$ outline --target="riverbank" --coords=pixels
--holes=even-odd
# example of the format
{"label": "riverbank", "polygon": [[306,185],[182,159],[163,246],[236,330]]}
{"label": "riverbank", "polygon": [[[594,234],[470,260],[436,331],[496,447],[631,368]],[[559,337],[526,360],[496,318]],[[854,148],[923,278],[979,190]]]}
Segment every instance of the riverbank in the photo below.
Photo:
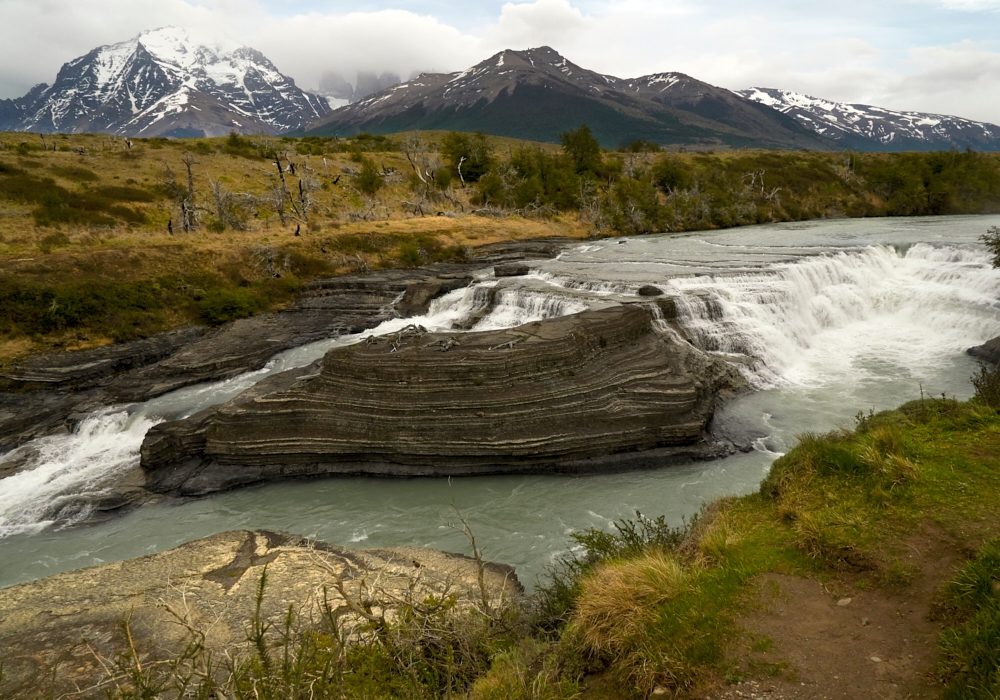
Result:
{"label": "riverbank", "polygon": [[[332,637],[309,636],[308,628],[297,628],[291,648],[298,655],[305,640],[330,653],[292,656],[302,662],[293,679],[279,675],[280,656],[269,672],[252,650],[237,674],[219,667],[221,686],[254,677],[278,690],[309,677],[316,697],[367,697],[370,690],[385,698],[451,697],[529,699],[684,697],[729,699],[742,693],[774,698],[987,698],[998,689],[995,634],[1000,624],[1000,567],[995,538],[1000,530],[995,504],[1000,487],[1000,415],[980,398],[972,402],[925,398],[886,412],[859,416],[855,430],[808,437],[776,463],[757,494],[714,501],[686,527],[672,528],[662,520],[620,521],[613,532],[589,530],[572,537],[582,551],[560,569],[529,606],[519,606],[500,634],[478,631],[469,649],[486,643],[488,664],[479,656],[452,656],[470,664],[444,674],[440,647],[406,624],[374,629],[363,655],[346,658],[348,672],[362,678],[373,668],[380,669],[377,688],[318,682],[321,664],[337,647]],[[134,670],[150,658],[120,633],[101,654],[122,653],[120,666],[110,669],[120,698],[137,688]],[[434,638],[453,643],[468,611],[439,622]],[[424,652],[420,659],[393,655],[402,634]],[[54,578],[8,590],[46,590],[55,595]],[[301,596],[285,586],[283,604],[302,605]],[[275,608],[271,633],[282,650],[281,629]],[[161,677],[161,666],[149,664],[146,683]],[[242,567],[239,580],[252,584],[250,567]],[[264,560],[252,562],[258,575]]]}
{"label": "riverbank", "polygon": [[[761,227],[708,234],[631,238],[570,247],[557,259],[534,259],[523,277],[484,278],[435,300],[427,317],[389,320],[378,333],[395,337],[407,325],[420,324],[432,332],[452,333],[471,324],[497,330],[610,305],[644,303],[638,291],[650,285],[676,301],[676,329],[713,357],[736,363],[756,390],[724,403],[710,426],[709,439],[752,450],[716,462],[682,461],[669,469],[569,478],[557,475],[393,480],[341,476],[332,481],[273,483],[215,495],[201,502],[171,500],[87,527],[65,528],[67,524],[106,519],[86,507],[134,484],[124,477],[139,469],[141,446],[149,429],[160,420],[184,417],[226,402],[267,376],[310,364],[333,349],[365,339],[357,334],[325,340],[281,353],[263,369],[221,381],[196,384],[137,405],[107,407],[77,418],[76,429],[37,440],[2,461],[22,470],[1,492],[0,586],[64,570],[170,548],[188,540],[237,526],[306,533],[328,542],[460,547],[437,530],[438,510],[453,499],[472,513],[496,557],[528,572],[527,585],[565,548],[565,532],[604,526],[635,511],[668,513],[674,522],[715,496],[755,491],[776,453],[787,451],[801,432],[848,424],[859,407],[888,408],[924,390],[967,398],[975,363],[964,351],[1000,333],[993,305],[998,276],[976,241],[994,218],[956,217],[948,219],[856,220]],[[461,359],[461,344],[432,357]],[[274,336],[246,334],[249,347]],[[342,292],[331,287],[320,298],[335,302]],[[613,406],[642,396],[614,395]],[[510,353],[504,346],[486,355]]]}
{"label": "riverbank", "polygon": [[135,340],[191,324],[210,327],[289,306],[314,280],[374,270],[464,261],[479,247],[493,243],[554,237],[581,239],[660,232],[704,231],[765,223],[844,218],[1000,212],[1000,156],[975,153],[875,154],[739,151],[724,153],[605,152],[581,171],[553,145],[489,138],[480,180],[460,181],[451,152],[441,151],[441,133],[343,139],[139,139],[133,145],[98,135],[59,135],[45,146],[20,134],[0,136],[0,366],[48,350],[81,350]]}

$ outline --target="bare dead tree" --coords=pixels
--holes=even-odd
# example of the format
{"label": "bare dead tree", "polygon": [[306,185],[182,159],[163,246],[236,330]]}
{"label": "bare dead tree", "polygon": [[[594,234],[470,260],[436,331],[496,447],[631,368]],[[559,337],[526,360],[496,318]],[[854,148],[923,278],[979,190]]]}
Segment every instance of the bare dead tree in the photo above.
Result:
{"label": "bare dead tree", "polygon": [[426,157],[426,144],[415,134],[407,137],[401,145],[404,153],[413,170],[421,182],[426,185],[432,176],[428,169]]}
{"label": "bare dead tree", "polygon": [[230,228],[240,231],[250,230],[250,221],[252,217],[256,216],[258,199],[249,193],[236,193],[225,191],[220,182],[216,181],[212,183],[212,193],[215,204],[217,219],[224,228]]}
{"label": "bare dead tree", "polygon": [[282,226],[286,225],[288,197],[287,191],[284,187],[277,183],[271,183],[267,199],[268,203],[274,212],[278,214],[279,220]]}

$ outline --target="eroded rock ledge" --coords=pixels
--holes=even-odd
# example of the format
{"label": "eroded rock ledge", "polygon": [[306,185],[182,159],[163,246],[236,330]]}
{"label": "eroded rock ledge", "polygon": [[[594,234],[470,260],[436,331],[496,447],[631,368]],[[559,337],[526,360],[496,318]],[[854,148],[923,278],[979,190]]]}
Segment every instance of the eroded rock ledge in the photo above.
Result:
{"label": "eroded rock ledge", "polygon": [[419,329],[328,352],[321,362],[292,374],[277,375],[224,405],[185,420],[157,425],[148,433],[142,448],[142,465],[147,475],[147,488],[160,493],[201,495],[249,483],[300,476],[359,474],[406,476],[546,472],[581,473],[663,466],[673,460],[718,456],[720,448],[703,439],[720,389],[740,387],[741,376],[725,362],[710,358],[671,332],[654,329],[654,303],[669,316],[673,303],[666,300],[594,310],[500,331],[469,333],[427,333]]}
{"label": "eroded rock ledge", "polygon": [[101,406],[145,401],[168,392],[202,382],[227,379],[262,367],[275,354],[313,341],[372,328],[387,319],[422,314],[433,297],[472,283],[472,273],[491,265],[551,257],[575,241],[568,239],[540,239],[492,244],[477,249],[469,261],[462,263],[439,263],[416,269],[392,269],[315,281],[307,284],[303,294],[287,309],[225,324],[219,328],[189,327],[157,335],[151,338],[92,350],[46,353],[25,358],[0,370],[0,451],[7,451],[35,438],[73,430],[79,418]]}
{"label": "eroded rock ledge", "polygon": [[342,578],[346,595],[358,597],[361,587],[377,581],[387,600],[419,602],[429,596],[454,595],[459,605],[487,596],[491,603],[512,602],[522,591],[512,568],[486,562],[483,569],[483,591],[479,590],[479,565],[470,558],[423,548],[351,550],[272,531],[233,531],[210,536],[161,553],[56,575],[0,590],[0,657],[5,661],[0,697],[42,697],[56,667],[54,696],[105,697],[106,670],[102,666],[128,648],[120,623],[129,617],[134,646],[143,651],[175,653],[188,641],[184,627],[170,611],[180,613],[195,628],[206,632],[206,645],[218,656],[245,643],[245,630],[253,613],[255,591],[265,564],[269,575],[261,617],[281,621],[291,603],[301,620],[317,619],[324,594],[333,609],[344,603],[333,581]]}

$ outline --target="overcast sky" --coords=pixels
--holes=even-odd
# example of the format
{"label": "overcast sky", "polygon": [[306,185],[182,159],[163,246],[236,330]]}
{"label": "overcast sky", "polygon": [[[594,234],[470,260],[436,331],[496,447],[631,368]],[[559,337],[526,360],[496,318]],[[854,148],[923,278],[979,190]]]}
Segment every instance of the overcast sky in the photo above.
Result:
{"label": "overcast sky", "polygon": [[17,97],[39,82],[51,82],[62,64],[100,45],[126,40],[143,30],[169,25],[185,25],[225,34],[262,51],[303,88],[315,88],[323,71],[339,71],[352,82],[357,70],[394,71],[405,77],[415,70],[461,70],[505,48],[521,49],[548,44],[585,68],[624,77],[677,70],[711,83],[733,89],[755,86],[787,88],[823,98],[888,107],[951,114],[1000,124],[1000,0],[838,0],[834,2],[731,0],[537,0],[531,3],[457,0],[0,0],[0,26],[5,29],[0,48],[0,97]]}

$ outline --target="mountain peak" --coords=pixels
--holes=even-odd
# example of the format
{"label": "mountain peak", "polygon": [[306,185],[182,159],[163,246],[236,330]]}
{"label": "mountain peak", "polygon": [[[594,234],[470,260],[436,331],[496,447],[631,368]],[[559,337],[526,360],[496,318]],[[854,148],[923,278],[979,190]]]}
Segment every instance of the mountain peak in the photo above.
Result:
{"label": "mountain peak", "polygon": [[952,116],[908,111],[898,111],[862,104],[850,104],[826,100],[788,90],[756,87],[737,92],[743,97],[776,110],[795,119],[804,126],[847,147],[869,150],[875,147],[881,150],[917,150],[963,148],[969,147],[979,150],[997,150],[1000,139],[1000,127]]}
{"label": "mountain peak", "polygon": [[282,74],[263,54],[227,36],[187,27],[168,26],[145,31],[126,41],[100,47],[64,65],[52,86],[17,100],[0,101],[0,128],[13,130],[60,131],[105,131],[126,135],[147,136],[181,134],[218,136],[235,130],[246,133],[279,133],[298,128],[331,111],[326,100],[299,90],[292,79]]}
{"label": "mountain peak", "polygon": [[246,46],[225,34],[209,33],[196,28],[179,26],[167,26],[144,31],[130,40],[114,46],[127,46],[133,43],[140,43],[155,56],[168,57],[189,55],[193,56],[199,53],[197,49],[203,49],[214,56],[225,56],[230,55]]}
{"label": "mountain peak", "polygon": [[523,50],[505,49],[459,73],[424,75],[351,104],[314,123],[306,133],[348,135],[362,131],[377,133],[425,129],[484,130],[494,134],[534,140],[558,142],[561,133],[587,122],[603,145],[615,147],[643,138],[660,143],[730,143],[737,146],[749,143],[787,147],[824,148],[832,145],[782,115],[769,116],[744,98],[677,73],[659,74],[635,80],[625,80],[591,71],[575,64],[547,45]]}

